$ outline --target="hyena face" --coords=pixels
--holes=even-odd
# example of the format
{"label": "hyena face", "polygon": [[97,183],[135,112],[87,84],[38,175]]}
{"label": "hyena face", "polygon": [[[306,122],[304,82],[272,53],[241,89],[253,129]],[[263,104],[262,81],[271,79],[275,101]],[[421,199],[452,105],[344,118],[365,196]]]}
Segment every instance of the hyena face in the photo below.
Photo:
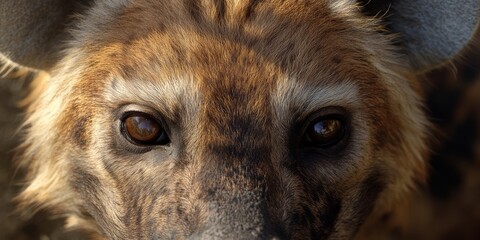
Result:
{"label": "hyena face", "polygon": [[29,169],[29,185],[20,197],[24,204],[46,207],[71,216],[83,226],[89,221],[103,236],[115,239],[215,238],[250,239],[290,238],[297,239],[343,239],[353,237],[368,216],[380,214],[424,176],[425,117],[421,110],[414,80],[393,53],[390,37],[379,33],[376,22],[361,15],[356,5],[349,1],[138,1],[96,2],[80,20],[62,60],[52,71],[52,77],[37,88],[42,89],[29,108],[28,127],[22,163]]}

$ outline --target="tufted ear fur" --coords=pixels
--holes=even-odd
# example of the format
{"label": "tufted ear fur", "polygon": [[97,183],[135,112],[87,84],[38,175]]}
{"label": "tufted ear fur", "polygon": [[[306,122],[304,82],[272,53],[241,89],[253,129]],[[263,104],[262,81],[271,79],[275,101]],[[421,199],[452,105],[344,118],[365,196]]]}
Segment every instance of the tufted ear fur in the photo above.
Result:
{"label": "tufted ear fur", "polygon": [[410,61],[413,68],[419,70],[426,70],[451,59],[457,55],[469,42],[478,27],[480,8],[480,0],[372,0],[363,1],[366,11],[373,15],[376,14],[384,15],[388,24],[389,28],[400,35],[401,44]]}
{"label": "tufted ear fur", "polygon": [[71,15],[79,11],[81,7],[87,1],[57,0],[0,0],[0,52],[7,56],[13,61],[26,66],[46,70],[50,69],[59,57],[58,52],[63,41],[69,36],[65,30],[72,18]]}

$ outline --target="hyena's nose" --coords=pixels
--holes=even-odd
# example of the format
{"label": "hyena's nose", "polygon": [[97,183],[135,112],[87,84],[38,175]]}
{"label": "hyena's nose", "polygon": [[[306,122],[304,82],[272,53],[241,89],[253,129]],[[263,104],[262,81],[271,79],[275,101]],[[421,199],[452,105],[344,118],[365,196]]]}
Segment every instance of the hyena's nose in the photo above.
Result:
{"label": "hyena's nose", "polygon": [[[232,111],[223,112],[219,117],[218,110],[206,109],[206,124],[203,132],[207,132],[202,145],[197,149],[201,149],[200,156],[196,161],[199,166],[195,171],[193,182],[201,191],[198,205],[202,212],[198,226],[191,235],[191,239],[284,239],[281,229],[280,211],[272,205],[279,206],[274,199],[279,199],[275,184],[277,176],[273,171],[274,167],[271,158],[271,145],[267,114],[262,115],[257,112],[248,114],[251,109],[259,106],[250,106],[251,102],[237,102],[230,103],[216,102],[211,104],[216,107]],[[268,109],[267,105],[261,109]],[[253,102],[258,105],[258,101]]]}
{"label": "hyena's nose", "polygon": [[190,239],[281,239],[285,239],[279,231],[272,224],[271,217],[264,197],[264,193],[260,191],[231,191],[222,190],[211,193],[211,201],[206,204],[208,214],[202,228],[192,235]]}
{"label": "hyena's nose", "polygon": [[279,197],[274,182],[278,183],[273,177],[277,175],[271,173],[273,168],[270,160],[268,151],[259,151],[255,154],[252,147],[249,154],[231,154],[235,151],[215,152],[209,152],[210,159],[203,161],[203,167],[198,176],[198,186],[202,193],[200,199],[204,216],[191,236],[191,239],[285,239],[279,207],[278,201]]}

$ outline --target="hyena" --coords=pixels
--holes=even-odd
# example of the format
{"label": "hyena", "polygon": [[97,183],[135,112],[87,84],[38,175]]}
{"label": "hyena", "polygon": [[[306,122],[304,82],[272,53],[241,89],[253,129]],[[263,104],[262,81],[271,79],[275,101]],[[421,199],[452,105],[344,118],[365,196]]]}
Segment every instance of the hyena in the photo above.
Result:
{"label": "hyena", "polygon": [[25,137],[19,152],[19,165],[27,171],[25,190],[18,196],[20,210],[33,212],[44,209],[67,217],[67,225],[88,228],[100,238],[125,239],[346,239],[361,236],[372,222],[395,209],[415,186],[425,180],[428,131],[429,127],[422,105],[422,92],[417,77],[418,73],[453,58],[466,45],[477,26],[479,4],[478,0],[449,1],[409,0],[384,2],[345,0],[116,0],[71,2],[59,0],[29,1],[0,2],[2,20],[0,41],[3,76],[33,76],[32,93],[25,101],[28,105],[23,131]]}

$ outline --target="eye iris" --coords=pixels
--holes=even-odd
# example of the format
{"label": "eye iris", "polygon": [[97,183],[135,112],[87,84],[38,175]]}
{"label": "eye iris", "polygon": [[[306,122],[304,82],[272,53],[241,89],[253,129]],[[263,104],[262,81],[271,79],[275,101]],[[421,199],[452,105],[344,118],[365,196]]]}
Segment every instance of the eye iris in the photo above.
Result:
{"label": "eye iris", "polygon": [[307,135],[310,141],[315,144],[322,146],[328,146],[333,145],[340,141],[343,136],[343,125],[341,121],[337,119],[327,119],[321,120],[316,122],[311,125],[307,131]]}
{"label": "eye iris", "polygon": [[163,132],[160,126],[154,119],[147,116],[139,116],[130,116],[124,120],[125,129],[130,138],[134,141],[142,143],[149,143],[157,140],[162,132]]}

